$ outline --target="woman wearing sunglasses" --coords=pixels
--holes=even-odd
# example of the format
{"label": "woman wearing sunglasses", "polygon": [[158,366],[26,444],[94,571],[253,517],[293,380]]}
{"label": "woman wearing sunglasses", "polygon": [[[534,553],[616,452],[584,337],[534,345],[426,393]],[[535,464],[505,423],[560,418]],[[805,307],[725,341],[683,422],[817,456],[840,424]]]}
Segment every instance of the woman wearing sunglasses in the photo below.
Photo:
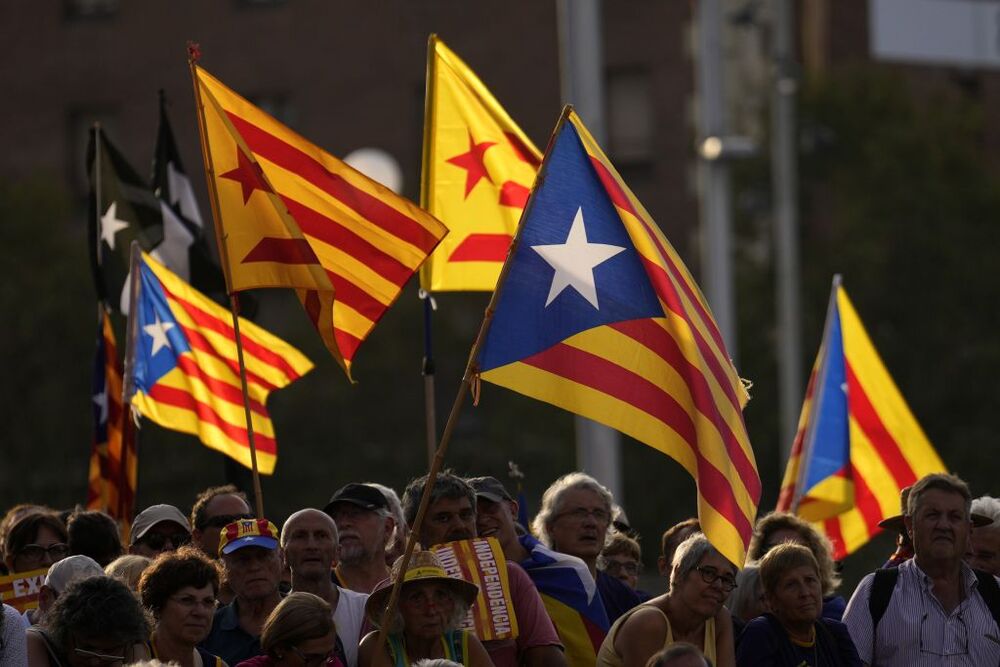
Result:
{"label": "woman wearing sunglasses", "polygon": [[113,667],[149,658],[145,643],[149,636],[150,627],[145,612],[134,595],[122,582],[107,576],[94,576],[72,582],[59,596],[47,614],[43,626],[30,628],[27,632],[28,667]]}
{"label": "woman wearing sunglasses", "polygon": [[175,551],[161,554],[143,572],[139,581],[138,592],[143,605],[151,612],[155,620],[155,628],[150,639],[150,651],[152,656],[163,662],[177,663],[181,667],[227,667],[221,658],[198,647],[210,632],[216,607],[216,596],[220,583],[218,564],[193,547],[183,547]]}
{"label": "woman wearing sunglasses", "polygon": [[693,533],[674,552],[669,591],[629,611],[613,624],[600,648],[597,663],[598,667],[643,667],[652,655],[676,642],[686,642],[700,648],[712,663],[720,667],[735,667],[732,621],[723,604],[736,585],[737,568],[718,552],[702,533]]}
{"label": "woman wearing sunglasses", "polygon": [[336,630],[330,605],[321,598],[310,593],[296,592],[290,594],[277,605],[266,620],[261,633],[260,642],[264,654],[239,663],[238,667],[344,667],[343,663],[336,655]]}

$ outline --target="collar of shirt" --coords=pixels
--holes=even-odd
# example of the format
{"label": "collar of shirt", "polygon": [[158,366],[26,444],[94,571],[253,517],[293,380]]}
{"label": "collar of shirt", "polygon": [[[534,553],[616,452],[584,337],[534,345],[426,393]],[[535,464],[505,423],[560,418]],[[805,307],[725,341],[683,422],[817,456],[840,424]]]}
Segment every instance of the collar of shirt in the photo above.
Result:
{"label": "collar of shirt", "polygon": [[[962,560],[960,564],[963,586],[960,603],[952,613],[960,613],[967,605],[974,592],[978,589],[978,580],[974,571]],[[899,566],[900,571],[910,573],[915,577],[922,591],[940,604],[933,592],[933,580],[920,568],[915,559],[911,559]]]}

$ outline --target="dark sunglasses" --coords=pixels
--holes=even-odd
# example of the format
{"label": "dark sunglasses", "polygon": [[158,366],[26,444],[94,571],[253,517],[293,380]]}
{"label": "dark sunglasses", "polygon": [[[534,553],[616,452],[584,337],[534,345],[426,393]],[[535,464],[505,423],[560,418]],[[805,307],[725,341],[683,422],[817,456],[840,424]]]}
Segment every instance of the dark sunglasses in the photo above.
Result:
{"label": "dark sunglasses", "polygon": [[207,528],[211,527],[220,529],[230,524],[239,520],[255,518],[253,514],[247,513],[242,514],[226,515],[219,515],[206,519],[204,525]]}
{"label": "dark sunglasses", "polygon": [[144,536],[138,541],[154,550],[159,551],[163,549],[169,540],[174,548],[178,548],[189,543],[191,538],[189,533],[183,532],[170,533],[172,534],[156,533],[148,534]]}

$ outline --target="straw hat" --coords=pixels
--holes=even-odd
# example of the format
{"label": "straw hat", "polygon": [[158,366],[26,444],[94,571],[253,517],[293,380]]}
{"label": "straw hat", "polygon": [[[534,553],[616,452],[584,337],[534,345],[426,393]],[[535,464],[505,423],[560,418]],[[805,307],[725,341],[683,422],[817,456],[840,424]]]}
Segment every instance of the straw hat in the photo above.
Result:
{"label": "straw hat", "polygon": [[[888,517],[879,522],[878,526],[883,528],[901,533],[906,533],[904,521],[904,516],[907,512],[908,498],[912,486],[907,486],[901,490],[900,494],[901,514]],[[993,521],[990,517],[976,513],[971,513],[970,518],[974,527],[982,527],[990,525]]]}
{"label": "straw hat", "polygon": [[[403,579],[403,590],[407,584],[426,581],[438,582],[443,584],[468,605],[472,605],[479,593],[479,587],[467,581],[449,576],[434,553],[429,551],[414,551]],[[365,611],[370,621],[377,627],[381,621],[389,599],[394,581],[398,575],[402,560],[402,556],[394,563],[389,577],[378,584],[366,602]]]}

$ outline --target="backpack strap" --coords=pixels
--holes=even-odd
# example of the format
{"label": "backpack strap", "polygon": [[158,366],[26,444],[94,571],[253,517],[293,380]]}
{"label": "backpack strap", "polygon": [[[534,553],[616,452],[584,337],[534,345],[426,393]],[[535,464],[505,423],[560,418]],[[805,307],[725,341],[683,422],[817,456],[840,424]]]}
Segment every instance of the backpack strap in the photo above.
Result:
{"label": "backpack strap", "polygon": [[999,630],[1000,628],[1000,587],[992,574],[977,569],[973,569],[978,581],[978,591],[986,604]]}
{"label": "backpack strap", "polygon": [[890,602],[899,574],[898,568],[880,568],[875,571],[869,598],[869,609],[872,621],[872,660],[874,661],[878,624],[886,611]]}

